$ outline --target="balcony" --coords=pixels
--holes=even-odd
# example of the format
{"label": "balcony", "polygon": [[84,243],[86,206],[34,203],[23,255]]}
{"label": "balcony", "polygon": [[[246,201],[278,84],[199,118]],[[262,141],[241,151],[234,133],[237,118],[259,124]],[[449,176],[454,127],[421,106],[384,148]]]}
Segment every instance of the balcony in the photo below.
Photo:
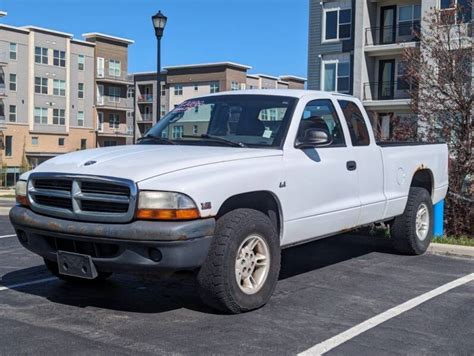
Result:
{"label": "balcony", "polygon": [[7,96],[6,87],[4,82],[0,82],[0,97],[5,97]]}
{"label": "balcony", "polygon": [[153,114],[151,113],[141,113],[139,116],[137,121],[140,122],[152,122],[153,120]]}
{"label": "balcony", "polygon": [[96,103],[97,108],[101,108],[105,109],[116,110],[124,111],[133,110],[133,102],[131,98],[120,97],[105,95],[101,95],[97,97],[97,105]]}
{"label": "balcony", "polygon": [[127,73],[123,72],[119,75],[113,74],[106,70],[97,69],[96,77],[97,81],[101,82],[119,84],[127,85],[131,85],[133,84],[133,80],[131,78]]}
{"label": "balcony", "polygon": [[388,108],[392,110],[396,108],[403,108],[409,106],[411,101],[410,94],[411,84],[401,79],[399,81],[377,82],[364,83],[363,97],[364,105],[373,108],[383,109]]}
{"label": "balcony", "polygon": [[402,23],[395,26],[376,27],[366,28],[365,31],[365,51],[370,55],[376,56],[377,55],[392,55],[401,53],[404,47],[417,47],[420,38],[416,35],[420,30],[420,24],[418,20],[414,22]]}
{"label": "balcony", "polygon": [[153,101],[153,95],[151,94],[142,94],[144,95],[139,95],[137,98],[137,103],[143,103],[145,104],[154,102]]}

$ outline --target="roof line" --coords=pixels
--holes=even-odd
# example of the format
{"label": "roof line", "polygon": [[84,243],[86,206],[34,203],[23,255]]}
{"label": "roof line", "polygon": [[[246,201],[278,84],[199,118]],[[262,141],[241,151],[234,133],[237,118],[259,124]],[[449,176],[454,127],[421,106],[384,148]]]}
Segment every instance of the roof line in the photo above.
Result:
{"label": "roof line", "polygon": [[130,44],[132,44],[136,41],[120,37],[110,35],[102,33],[96,32],[92,32],[90,33],[85,33],[81,36],[87,39],[88,38],[96,37],[101,38],[108,39],[125,43]]}
{"label": "roof line", "polygon": [[281,79],[290,78],[303,81],[307,81],[307,78],[302,77],[294,75],[280,75],[279,78]]}
{"label": "roof line", "polygon": [[30,30],[31,31],[40,31],[48,33],[54,34],[71,38],[73,38],[73,34],[67,33],[49,29],[44,28],[36,26],[29,25],[27,26],[22,26],[21,28]]}
{"label": "roof line", "polygon": [[18,27],[4,24],[0,24],[0,28],[4,28],[25,33],[27,34],[31,31],[20,27]]}
{"label": "roof line", "polygon": [[163,68],[165,69],[169,69],[190,68],[207,67],[214,66],[220,66],[224,65],[228,66],[232,66],[248,70],[253,68],[250,66],[244,65],[239,63],[227,61],[223,61],[225,62],[215,62],[196,64],[181,65],[169,66]]}

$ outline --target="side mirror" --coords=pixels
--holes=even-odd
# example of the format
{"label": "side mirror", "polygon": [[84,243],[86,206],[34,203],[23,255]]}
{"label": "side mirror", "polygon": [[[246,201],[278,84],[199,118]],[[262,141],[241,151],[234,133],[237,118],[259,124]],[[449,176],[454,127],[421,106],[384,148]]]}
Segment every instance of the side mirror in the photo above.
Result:
{"label": "side mirror", "polygon": [[304,136],[303,140],[298,140],[296,144],[296,148],[307,148],[322,147],[331,145],[333,141],[327,130],[321,129],[307,129]]}

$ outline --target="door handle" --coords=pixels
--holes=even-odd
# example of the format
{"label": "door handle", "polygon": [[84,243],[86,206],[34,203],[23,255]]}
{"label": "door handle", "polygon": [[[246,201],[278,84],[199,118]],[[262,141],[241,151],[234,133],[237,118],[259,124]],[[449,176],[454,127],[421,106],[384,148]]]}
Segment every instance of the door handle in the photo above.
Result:
{"label": "door handle", "polygon": [[347,170],[352,171],[356,170],[357,167],[357,163],[354,161],[348,161],[347,160],[346,165]]}

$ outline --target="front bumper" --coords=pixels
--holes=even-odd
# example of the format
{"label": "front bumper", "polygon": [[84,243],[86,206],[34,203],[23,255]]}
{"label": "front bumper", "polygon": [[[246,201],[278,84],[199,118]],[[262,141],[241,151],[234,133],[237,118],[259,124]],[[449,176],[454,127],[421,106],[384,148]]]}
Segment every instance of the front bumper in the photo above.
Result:
{"label": "front bumper", "polygon": [[57,261],[57,250],[90,255],[94,264],[99,271],[110,272],[151,272],[163,270],[190,270],[200,267],[206,258],[214,232],[215,222],[213,218],[179,222],[151,221],[136,221],[124,224],[89,223],[59,219],[38,214],[27,208],[16,206],[10,210],[10,220],[16,231],[20,243],[29,250],[51,261]]}

